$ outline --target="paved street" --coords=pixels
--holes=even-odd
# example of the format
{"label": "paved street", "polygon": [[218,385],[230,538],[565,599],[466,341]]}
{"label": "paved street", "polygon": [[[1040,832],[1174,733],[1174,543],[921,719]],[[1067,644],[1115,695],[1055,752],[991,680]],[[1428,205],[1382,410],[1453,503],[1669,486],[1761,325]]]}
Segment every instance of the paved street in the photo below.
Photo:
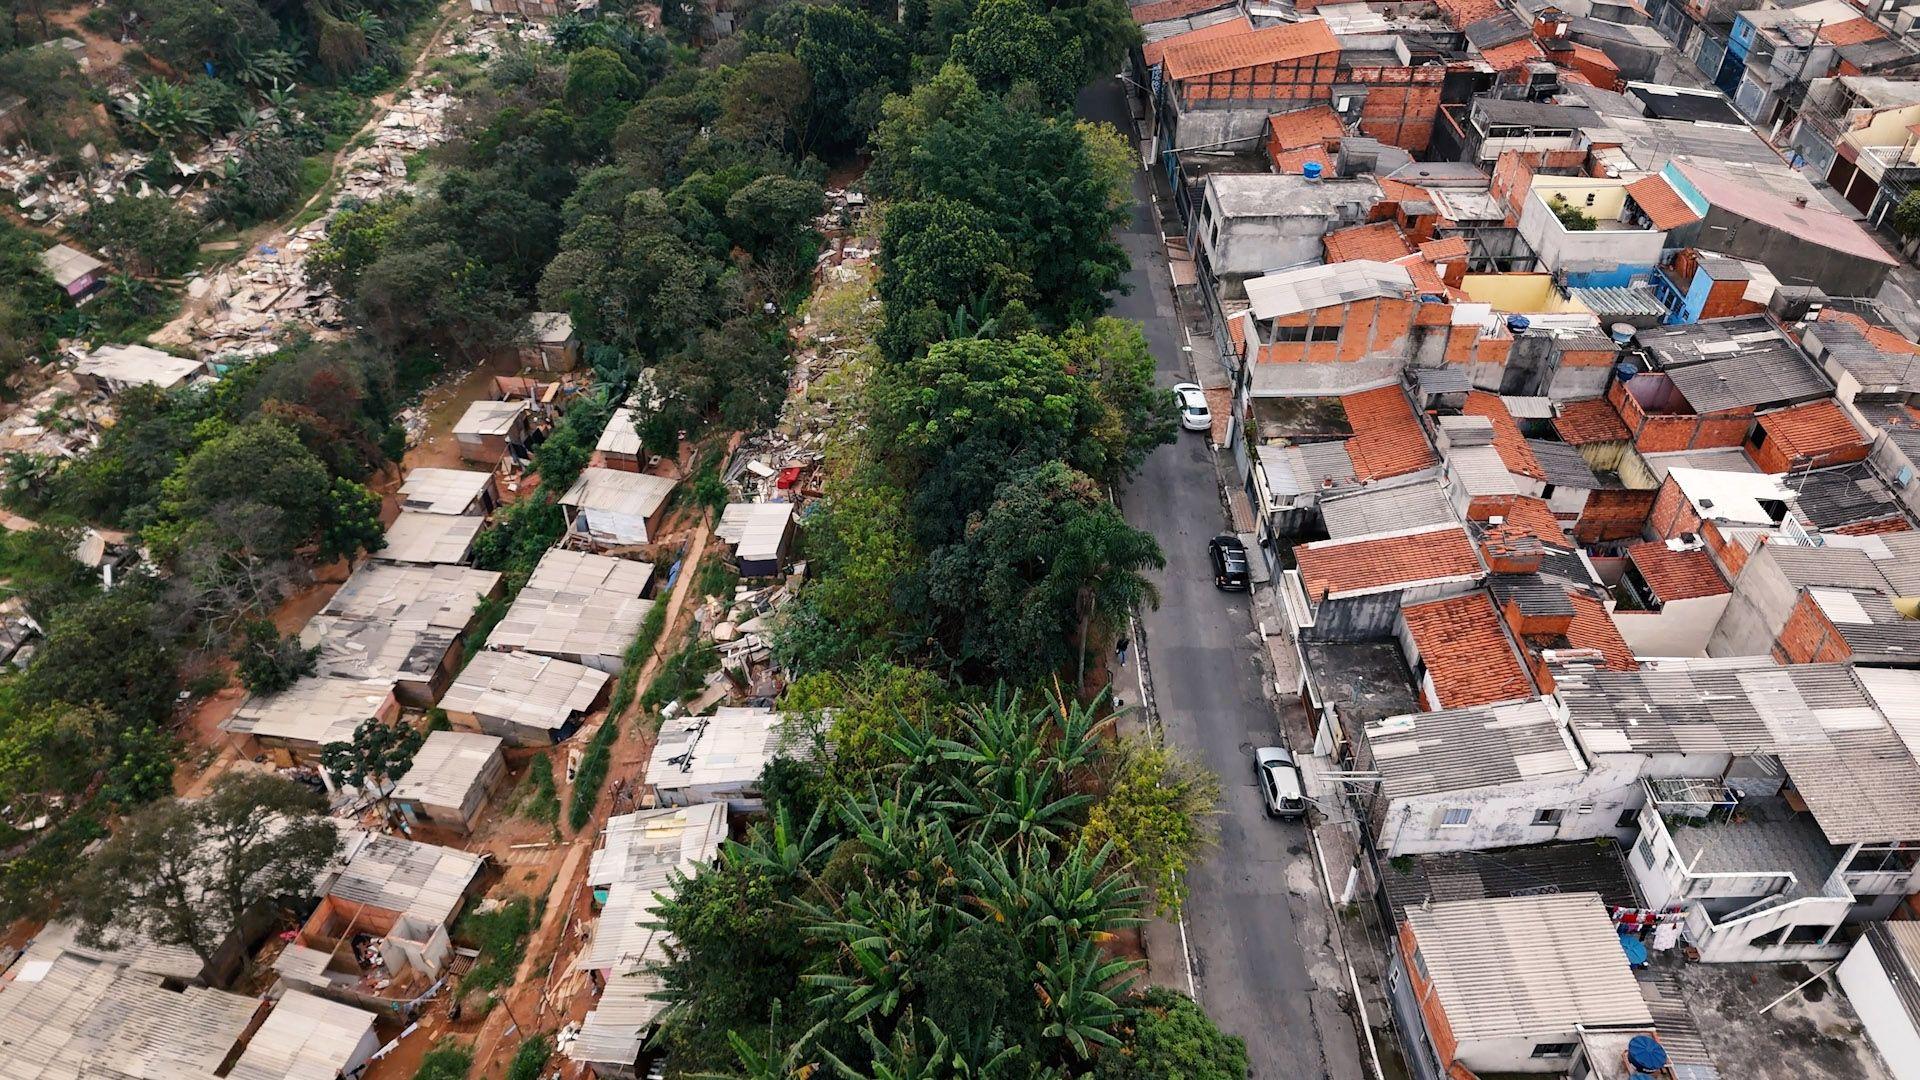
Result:
{"label": "paved street", "polygon": [[[1221,594],[1212,585],[1205,542],[1225,526],[1211,453],[1202,434],[1183,432],[1177,443],[1158,449],[1120,497],[1129,520],[1155,535],[1169,564],[1154,580],[1161,593],[1160,607],[1142,614],[1141,631],[1154,694],[1169,741],[1191,751],[1224,780],[1218,848],[1191,876],[1186,926],[1201,1001],[1223,1028],[1247,1040],[1254,1076],[1300,1080],[1351,1075],[1357,1064],[1350,1023],[1333,995],[1318,991],[1301,939],[1324,941],[1327,919],[1304,827],[1265,819],[1255,790],[1249,748],[1278,739],[1277,720],[1262,691],[1257,638],[1246,594]],[[1159,231],[1143,174],[1135,178],[1136,210],[1122,239],[1132,259],[1131,293],[1117,298],[1112,313],[1144,324],[1163,387],[1187,379],[1185,338],[1175,310]],[[1124,98],[1116,81],[1083,92],[1080,113],[1131,131]],[[1179,935],[1154,941],[1157,981],[1184,986],[1184,978],[1167,979],[1164,967],[1180,965]],[[1318,1030],[1346,1032],[1330,1074]],[[1318,959],[1321,987],[1339,984],[1330,959]],[[1195,349],[1209,363],[1212,342],[1201,341]],[[1133,686],[1132,668],[1116,683],[1124,690]]]}

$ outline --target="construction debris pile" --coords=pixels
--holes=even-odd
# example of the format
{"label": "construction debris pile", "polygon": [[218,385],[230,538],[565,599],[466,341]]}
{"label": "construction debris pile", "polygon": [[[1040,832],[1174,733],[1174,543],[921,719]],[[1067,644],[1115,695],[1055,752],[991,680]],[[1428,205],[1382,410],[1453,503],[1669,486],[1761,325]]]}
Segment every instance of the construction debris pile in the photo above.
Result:
{"label": "construction debris pile", "polygon": [[70,372],[63,372],[53,382],[0,418],[0,453],[57,458],[76,458],[97,444],[97,433],[112,420],[113,410],[84,389]]}
{"label": "construction debris pile", "polygon": [[225,162],[237,155],[239,146],[230,138],[215,139],[189,157],[173,157],[172,168],[182,178],[163,189],[154,187],[143,174],[154,156],[148,152],[121,150],[103,156],[89,143],[79,153],[88,166],[66,179],[55,175],[56,158],[40,154],[25,145],[0,148],[0,189],[12,193],[21,213],[34,223],[58,230],[65,229],[97,203],[111,203],[121,195],[142,196],[159,193],[172,197],[184,211],[196,212],[206,203],[211,190],[201,179],[220,175]]}

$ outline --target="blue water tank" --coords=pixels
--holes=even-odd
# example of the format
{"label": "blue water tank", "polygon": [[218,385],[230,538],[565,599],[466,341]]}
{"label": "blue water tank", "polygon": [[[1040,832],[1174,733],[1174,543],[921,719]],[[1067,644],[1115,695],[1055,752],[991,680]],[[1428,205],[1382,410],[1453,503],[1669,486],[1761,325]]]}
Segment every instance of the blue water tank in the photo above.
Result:
{"label": "blue water tank", "polygon": [[1629,380],[1637,374],[1639,369],[1635,364],[1629,361],[1623,361],[1615,365],[1614,372],[1615,378],[1623,382]]}
{"label": "blue water tank", "polygon": [[1307,180],[1316,181],[1320,179],[1323,171],[1323,167],[1319,162],[1309,161],[1304,164],[1302,170],[1302,174]]}
{"label": "blue water tank", "polygon": [[1530,326],[1530,321],[1525,315],[1512,315],[1507,320],[1507,327],[1514,334],[1524,333]]}

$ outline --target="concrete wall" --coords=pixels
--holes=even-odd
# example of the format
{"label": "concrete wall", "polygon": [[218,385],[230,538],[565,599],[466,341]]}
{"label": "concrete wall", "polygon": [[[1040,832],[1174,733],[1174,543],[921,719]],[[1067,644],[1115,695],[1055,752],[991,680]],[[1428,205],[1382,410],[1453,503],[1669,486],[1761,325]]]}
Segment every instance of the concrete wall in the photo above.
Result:
{"label": "concrete wall", "polygon": [[1403,606],[1464,594],[1475,587],[1475,581],[1463,580],[1431,583],[1408,588],[1324,599],[1314,609],[1314,626],[1299,630],[1308,640],[1335,641],[1381,640],[1393,636]]}
{"label": "concrete wall", "polygon": [[1864,940],[1856,943],[1837,971],[1837,980],[1895,1080],[1920,1080],[1920,1032],[1907,1012],[1873,946]]}
{"label": "concrete wall", "polygon": [[1531,1053],[1536,1045],[1551,1043],[1579,1044],[1578,1034],[1570,1025],[1568,1030],[1551,1034],[1513,1038],[1462,1041],[1456,1051],[1455,1060],[1478,1076],[1528,1073],[1564,1075],[1572,1056],[1555,1058],[1534,1058]]}
{"label": "concrete wall", "polygon": [[1876,296],[1893,267],[1815,245],[1732,214],[1719,206],[1711,206],[1701,227],[1699,246],[1710,250],[1763,263],[1773,272],[1783,285],[1815,285],[1832,296]]}
{"label": "concrete wall", "polygon": [[1703,962],[1745,963],[1836,960],[1845,954],[1846,945],[1838,941],[1821,944],[1754,944],[1754,939],[1781,929],[1797,926],[1835,926],[1843,919],[1849,904],[1842,898],[1812,897],[1789,902],[1725,924],[1714,924],[1698,904],[1688,908],[1684,935],[1699,951]]}
{"label": "concrete wall", "polygon": [[1707,644],[1728,605],[1729,595],[1721,595],[1666,602],[1659,612],[1616,610],[1614,620],[1622,636],[1638,657],[1699,657],[1707,655]]}
{"label": "concrete wall", "polygon": [[[1387,808],[1376,843],[1388,856],[1456,851],[1486,850],[1558,841],[1630,837],[1632,830],[1619,830],[1616,823],[1623,812],[1637,808],[1645,799],[1633,765],[1615,762],[1582,773],[1535,782],[1393,800]],[[1441,826],[1444,809],[1468,809],[1472,815],[1465,826]],[[1558,824],[1534,825],[1537,810],[1563,810]],[[1592,806],[1588,813],[1578,813],[1580,806]]]}
{"label": "concrete wall", "polygon": [[1768,655],[1791,612],[1799,592],[1781,572],[1773,557],[1771,545],[1763,545],[1747,561],[1734,584],[1733,592],[1722,615],[1707,640],[1707,655],[1717,657]]}
{"label": "concrete wall", "polygon": [[[1877,432],[1869,457],[1870,461],[1889,481],[1901,503],[1911,513],[1920,514],[1920,464],[1913,461],[1895,444],[1882,433]],[[1904,484],[1899,479],[1903,474],[1907,478]]]}
{"label": "concrete wall", "polygon": [[[1602,285],[1623,285],[1637,275],[1646,275],[1658,263],[1666,234],[1650,230],[1602,228],[1584,232],[1568,231],[1547,205],[1551,192],[1537,188],[1524,202],[1519,223],[1521,235],[1533,248],[1543,268],[1567,274],[1571,284]],[[1584,207],[1578,193],[1569,191],[1567,202],[1604,222],[1614,220],[1619,212],[1606,213],[1608,199],[1601,198],[1592,209]],[[1619,188],[1595,187],[1595,193],[1617,199]],[[1557,191],[1568,185],[1556,185],[1552,190]]]}
{"label": "concrete wall", "polygon": [[1275,206],[1272,216],[1221,218],[1210,195],[1199,223],[1198,233],[1223,297],[1230,299],[1245,298],[1244,280],[1270,270],[1311,264],[1322,258],[1323,238],[1332,224],[1324,214],[1290,214],[1285,207]]}

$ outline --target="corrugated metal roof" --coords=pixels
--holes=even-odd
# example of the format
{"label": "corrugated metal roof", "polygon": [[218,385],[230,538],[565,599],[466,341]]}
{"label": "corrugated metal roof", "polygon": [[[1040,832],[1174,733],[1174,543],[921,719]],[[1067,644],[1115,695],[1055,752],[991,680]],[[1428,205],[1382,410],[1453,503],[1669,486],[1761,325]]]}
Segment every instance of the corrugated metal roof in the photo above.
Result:
{"label": "corrugated metal roof", "polygon": [[484,651],[476,655],[442,697],[441,707],[450,711],[475,714],[548,731],[560,730],[577,715],[589,710],[610,678],[605,672],[551,657],[514,652]]}
{"label": "corrugated metal roof", "polygon": [[251,696],[219,727],[226,731],[313,745],[349,740],[360,724],[377,716],[393,694],[392,680],[363,680],[331,676],[302,677],[285,690],[272,694]]}
{"label": "corrugated metal roof", "polygon": [[335,1080],[353,1060],[356,1051],[372,1031],[376,1018],[373,1013],[296,990],[288,990],[249,1041],[246,1049],[228,1074],[227,1080]]}
{"label": "corrugated metal roof", "polygon": [[1409,907],[1404,911],[1422,962],[1453,1036],[1463,1043],[1482,1040],[1515,1040],[1573,1034],[1579,1027],[1651,1025],[1652,1019],[1609,916],[1598,895],[1589,893],[1459,901]]}
{"label": "corrugated metal roof", "polygon": [[643,447],[636,426],[638,417],[631,405],[623,405],[615,410],[604,427],[595,448],[598,452],[638,457],[643,453]]}
{"label": "corrugated metal roof", "polygon": [[609,818],[600,849],[592,854],[588,883],[609,890],[591,939],[575,963],[575,969],[607,971],[606,990],[583,1019],[579,1036],[566,1052],[573,1061],[629,1066],[638,1056],[641,1043],[666,1003],[655,997],[662,985],[651,966],[666,959],[667,934],[650,926],[659,896],[671,893],[674,873],[692,875],[715,857],[728,828],[724,802],[649,811]]}
{"label": "corrugated metal roof", "polygon": [[1451,501],[1444,487],[1434,480],[1391,486],[1376,485],[1327,498],[1319,504],[1325,529],[1332,540],[1395,530],[1457,523]]}
{"label": "corrugated metal roof", "polygon": [[492,481],[492,472],[424,467],[411,470],[406,476],[400,489],[403,509],[438,514],[464,515],[474,510],[476,502]]}
{"label": "corrugated metal roof", "polygon": [[1382,297],[1411,298],[1415,289],[1407,268],[1391,263],[1368,260],[1355,260],[1330,265],[1314,266],[1272,273],[1248,280],[1245,285],[1253,317],[1265,320],[1360,300]]}
{"label": "corrugated metal roof", "polygon": [[678,482],[673,479],[644,473],[633,473],[598,467],[585,468],[561,499],[561,503],[587,512],[600,511],[635,518],[647,518],[657,511]]}
{"label": "corrugated metal roof", "polygon": [[811,748],[805,739],[788,738],[781,715],[768,708],[720,707],[712,716],[677,716],[661,723],[644,781],[664,793],[714,785],[745,784],[756,781],[774,756],[809,757]]}
{"label": "corrugated metal roof", "polygon": [[481,855],[392,836],[358,833],[349,840],[349,852],[343,865],[325,891],[326,895],[404,914],[431,925],[448,926],[463,903],[465,890],[484,864]]}
{"label": "corrugated metal roof", "polygon": [[526,583],[528,587],[563,593],[606,591],[637,599],[644,594],[655,568],[652,563],[554,547],[544,554]]}
{"label": "corrugated metal roof", "polygon": [[76,364],[74,373],[92,376],[120,384],[145,385],[168,388],[182,384],[204,369],[200,361],[181,358],[147,346],[133,345],[104,345],[94,350]]}
{"label": "corrugated metal roof", "polygon": [[104,269],[106,264],[92,255],[66,244],[56,244],[42,252],[41,261],[47,273],[61,289],[65,289],[88,274]]}
{"label": "corrugated metal roof", "polygon": [[452,429],[455,435],[494,436],[504,436],[511,433],[529,407],[525,400],[498,401],[483,400],[472,403]]}
{"label": "corrugated metal roof", "polygon": [[1471,496],[1517,495],[1521,491],[1496,447],[1488,445],[1453,448],[1446,456],[1449,469],[1464,492]]}
{"label": "corrugated metal roof", "polygon": [[531,312],[527,318],[530,332],[534,341],[540,344],[563,344],[574,336],[574,326],[572,316],[564,312]]}
{"label": "corrugated metal roof", "polygon": [[1528,439],[1527,446],[1544,474],[1545,482],[1556,486],[1580,489],[1597,489],[1603,486],[1586,460],[1577,449],[1564,443],[1546,440]]}
{"label": "corrugated metal roof", "polygon": [[489,650],[520,650],[558,657],[592,657],[618,663],[638,630],[653,602],[606,589],[580,592],[558,592],[530,587],[523,588],[508,612],[486,640]]}
{"label": "corrugated metal roof", "polygon": [[320,649],[316,663],[316,674],[366,680],[377,679],[410,683],[431,682],[457,637],[458,631],[433,628],[405,629],[377,620],[319,615],[310,620],[299,636],[303,646]]}
{"label": "corrugated metal roof", "polygon": [[731,503],[726,506],[721,520],[715,530],[715,535],[725,542],[736,545],[736,558],[743,560],[767,560],[779,557],[792,522],[795,509],[794,504],[782,502],[763,502],[759,503]]}
{"label": "corrugated metal roof", "polygon": [[1277,498],[1284,500],[1352,486],[1356,483],[1354,463],[1343,440],[1315,443],[1256,446],[1255,451],[1269,491]]}
{"label": "corrugated metal roof", "polygon": [[178,993],[161,987],[156,979],[64,954],[49,962],[23,964],[12,980],[0,984],[0,1080],[79,1080],[84,1077],[112,1080],[183,1080],[211,1077],[249,1025],[258,1005],[252,998],[195,986]]}
{"label": "corrugated metal roof", "polygon": [[431,564],[458,564],[467,559],[474,540],[484,525],[484,519],[477,516],[459,516],[403,510],[385,533],[386,546],[374,554],[376,558],[391,562]]}
{"label": "corrugated metal roof", "polygon": [[501,580],[502,574],[456,565],[434,564],[397,564],[368,561],[355,571],[321,610],[323,615],[387,621],[399,628],[413,630],[433,628],[459,632],[469,625],[482,597],[493,592]]}
{"label": "corrugated metal roof", "polygon": [[504,770],[502,751],[503,740],[492,735],[455,731],[435,731],[430,733],[416,754],[407,772],[396,783],[391,796],[396,799],[411,800],[434,806],[462,806],[469,794],[490,776]]}
{"label": "corrugated metal roof", "polygon": [[77,923],[56,919],[47,924],[28,945],[23,954],[23,960],[51,961],[63,953],[111,966],[123,967],[135,972],[190,981],[199,980],[205,966],[197,954],[183,946],[160,944],[139,931],[116,930],[110,944],[90,945],[81,940]]}
{"label": "corrugated metal roof", "polygon": [[1573,300],[1585,306],[1597,315],[1604,317],[1660,316],[1666,314],[1665,306],[1651,289],[1645,286],[1628,286],[1594,287],[1570,287],[1567,292]]}
{"label": "corrugated metal roof", "polygon": [[1581,773],[1585,764],[1543,699],[1399,716],[1369,725],[1363,730],[1388,799],[1427,795]]}

